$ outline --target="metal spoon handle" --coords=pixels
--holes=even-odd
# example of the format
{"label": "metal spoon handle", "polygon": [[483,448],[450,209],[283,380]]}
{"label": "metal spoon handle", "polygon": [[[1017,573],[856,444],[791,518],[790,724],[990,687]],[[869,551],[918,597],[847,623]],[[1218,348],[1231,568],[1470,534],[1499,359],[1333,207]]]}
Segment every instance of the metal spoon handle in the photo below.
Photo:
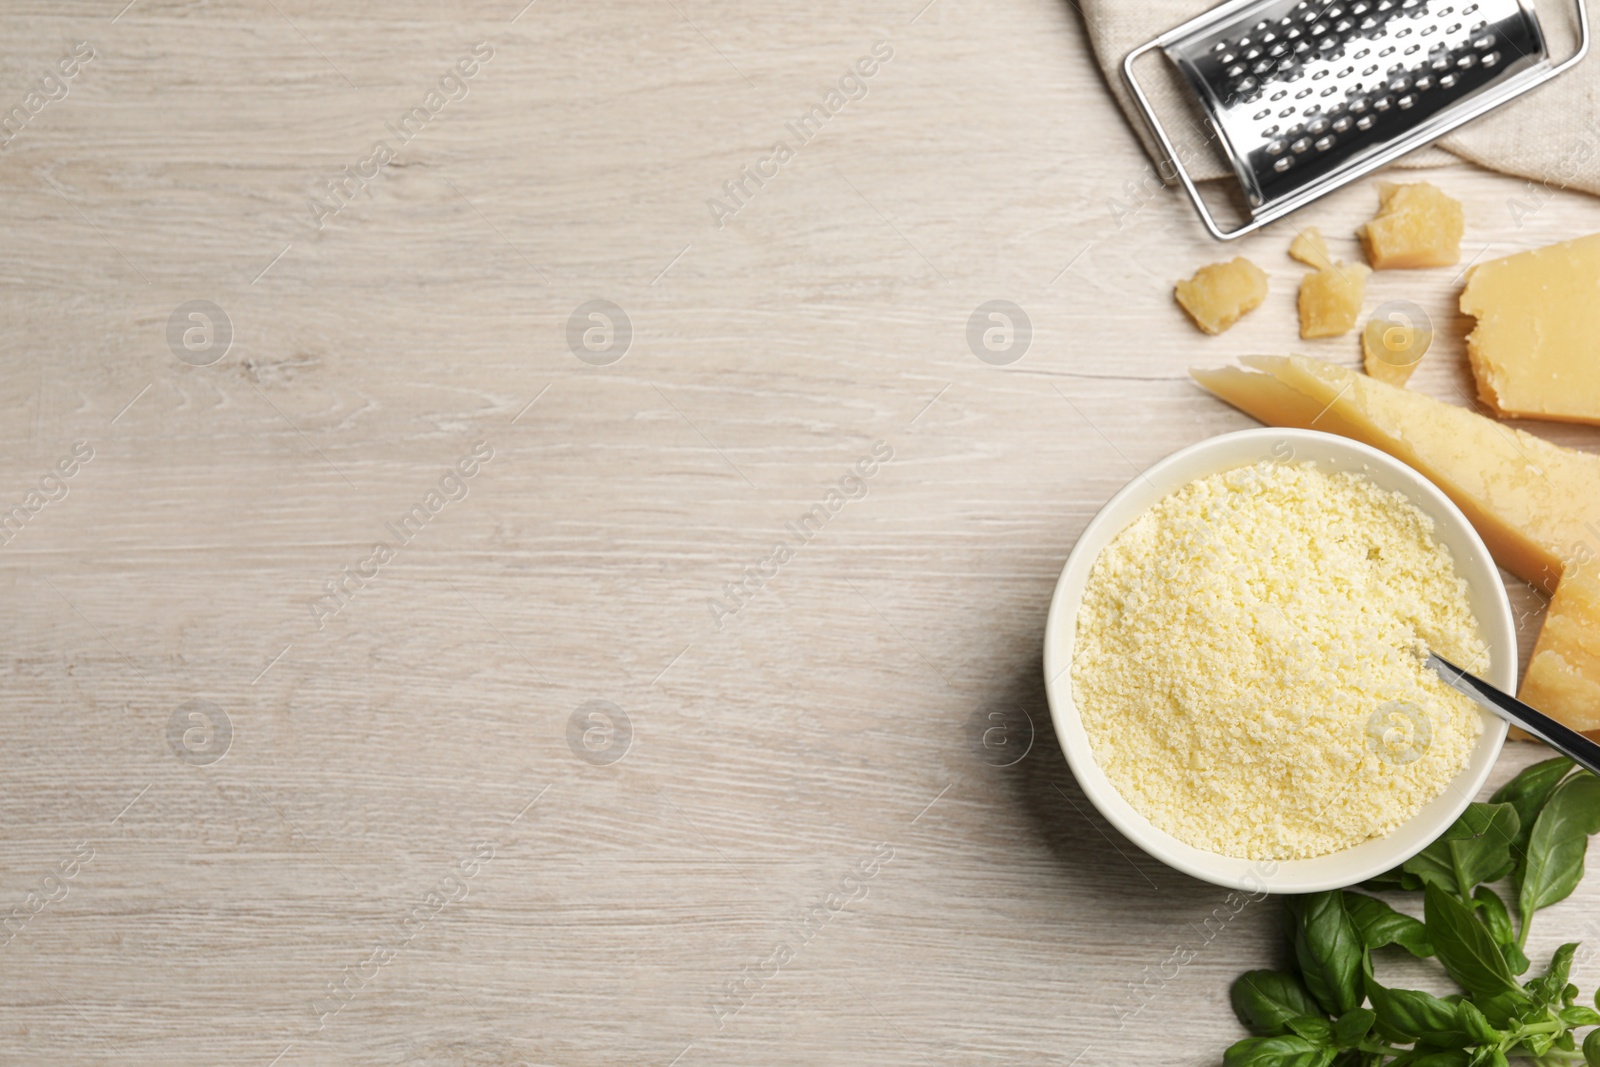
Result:
{"label": "metal spoon handle", "polygon": [[1448,685],[1467,695],[1502,718],[1520,727],[1595,774],[1600,776],[1600,744],[1507,694],[1431,652],[1427,662]]}

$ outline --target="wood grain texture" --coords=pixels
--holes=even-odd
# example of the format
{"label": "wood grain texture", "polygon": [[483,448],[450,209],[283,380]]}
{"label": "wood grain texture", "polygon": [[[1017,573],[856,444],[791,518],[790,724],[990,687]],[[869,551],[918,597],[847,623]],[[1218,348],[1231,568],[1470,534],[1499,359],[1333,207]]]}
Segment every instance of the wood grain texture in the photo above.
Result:
{"label": "wood grain texture", "polygon": [[[1253,904],[1209,938],[1200,931],[1226,895],[1147,860],[1087,808],[1050,734],[1038,664],[1044,609],[1065,554],[1096,509],[1140,468],[1201,437],[1251,424],[1189,383],[1188,365],[1292,348],[1355,362],[1356,339],[1298,343],[1286,226],[1240,245],[1272,275],[1269,303],[1223,338],[1201,338],[1170,300],[1172,280],[1222,255],[1174,193],[1146,189],[1148,166],[1101,85],[1074,12],[1055,0],[820,3],[365,3],[31,0],[0,14],[0,106],[9,109],[82,40],[95,56],[1,151],[0,512],[15,507],[80,440],[94,457],[0,549],[6,742],[0,749],[0,910],[51,899],[0,947],[0,1063],[417,1064],[1211,1063],[1236,1035],[1226,983],[1275,953],[1275,907]],[[1506,208],[1520,183],[1463,166],[1429,173],[1468,205],[1468,254],[1493,254],[1600,228],[1600,202],[1560,193],[1519,227]],[[723,227],[706,207],[881,40],[894,55]],[[1434,316],[1442,337],[1415,386],[1445,399],[1469,393],[1450,271],[1376,274],[1368,300],[1412,299]],[[494,56],[320,229],[311,203],[482,41]],[[733,614],[710,608],[879,443],[893,458]],[[494,456],[333,614],[313,605],[481,441]],[[992,367],[968,349],[968,316],[992,298],[1020,304],[1034,329],[1023,359]],[[634,336],[622,360],[592,367],[568,349],[568,317],[596,298],[625,308]],[[167,340],[175,308],[202,298],[222,307],[235,333],[228,353],[205,367],[179,361]],[[633,736],[621,761],[595,766],[568,745],[569,718],[593,699],[622,708]],[[975,715],[1022,708],[1038,730],[1027,758],[1000,769],[973,744]],[[214,703],[233,731],[225,757],[196,766],[172,720],[195,700]],[[1375,198],[1363,185],[1305,212],[1347,256]],[[1600,898],[1595,879],[1534,929],[1535,959],[1580,929]],[[726,990],[795,939],[801,947],[745,999]],[[818,928],[805,918],[836,892],[864,894]],[[1516,583],[1525,647],[1537,631],[1538,598]],[[1147,984],[1178,945],[1197,952],[1176,977]],[[1551,438],[1594,449],[1592,429],[1536,426]],[[1497,781],[1538,756],[1508,750]]]}

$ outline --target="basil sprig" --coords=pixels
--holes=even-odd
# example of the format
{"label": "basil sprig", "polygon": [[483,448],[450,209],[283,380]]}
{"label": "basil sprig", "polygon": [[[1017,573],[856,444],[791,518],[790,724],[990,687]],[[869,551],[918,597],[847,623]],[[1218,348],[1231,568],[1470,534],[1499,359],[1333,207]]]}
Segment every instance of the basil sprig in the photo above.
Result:
{"label": "basil sprig", "polygon": [[[1287,898],[1291,969],[1247,971],[1231,987],[1233,1011],[1254,1036],[1230,1046],[1223,1067],[1507,1067],[1512,1058],[1532,1059],[1537,1067],[1600,1067],[1600,1027],[1580,1037],[1577,1030],[1600,1026],[1600,991],[1591,1006],[1577,1003],[1580,989],[1569,980],[1578,944],[1562,945],[1541,973],[1522,980],[1532,966],[1524,952],[1533,914],[1570,896],[1582,879],[1589,836],[1600,832],[1600,779],[1560,757],[1529,767],[1495,793],[1488,804],[1472,804],[1442,837],[1400,867],[1366,883],[1365,889],[1422,893],[1422,920],[1366,893],[1340,890]],[[1374,974],[1375,954],[1392,947],[1437,963],[1463,992],[1442,997],[1416,990],[1386,987]],[[1507,882],[1508,896],[1492,886]]]}

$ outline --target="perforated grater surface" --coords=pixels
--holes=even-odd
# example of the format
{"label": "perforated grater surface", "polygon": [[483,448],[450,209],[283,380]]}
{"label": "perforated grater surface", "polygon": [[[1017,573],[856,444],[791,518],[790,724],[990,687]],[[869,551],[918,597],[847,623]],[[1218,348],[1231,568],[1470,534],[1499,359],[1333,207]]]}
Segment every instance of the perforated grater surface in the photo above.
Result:
{"label": "perforated grater surface", "polygon": [[[1132,51],[1122,64],[1125,78],[1169,162],[1213,235],[1226,240],[1246,234],[1383,165],[1570,68],[1587,53],[1589,32],[1585,0],[1577,0],[1580,41],[1575,54],[1553,66],[1536,12],[1518,0],[1234,0]],[[1159,48],[1183,76],[1235,172],[1250,212],[1250,220],[1230,230],[1218,225],[1133,71],[1137,59]]]}

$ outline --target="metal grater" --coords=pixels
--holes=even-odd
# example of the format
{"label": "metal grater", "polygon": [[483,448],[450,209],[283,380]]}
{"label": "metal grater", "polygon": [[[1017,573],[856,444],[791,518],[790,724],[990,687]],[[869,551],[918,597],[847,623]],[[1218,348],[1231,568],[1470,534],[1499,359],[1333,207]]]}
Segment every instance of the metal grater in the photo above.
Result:
{"label": "metal grater", "polygon": [[[1520,0],[1233,0],[1132,51],[1123,62],[1123,75],[1168,160],[1214,237],[1227,240],[1252,232],[1562,73],[1584,57],[1590,38],[1585,0],[1577,0],[1579,44],[1573,55],[1554,66],[1536,12]],[[1160,48],[1181,74],[1232,165],[1250,210],[1249,220],[1230,230],[1218,225],[1133,71],[1136,60]]]}

